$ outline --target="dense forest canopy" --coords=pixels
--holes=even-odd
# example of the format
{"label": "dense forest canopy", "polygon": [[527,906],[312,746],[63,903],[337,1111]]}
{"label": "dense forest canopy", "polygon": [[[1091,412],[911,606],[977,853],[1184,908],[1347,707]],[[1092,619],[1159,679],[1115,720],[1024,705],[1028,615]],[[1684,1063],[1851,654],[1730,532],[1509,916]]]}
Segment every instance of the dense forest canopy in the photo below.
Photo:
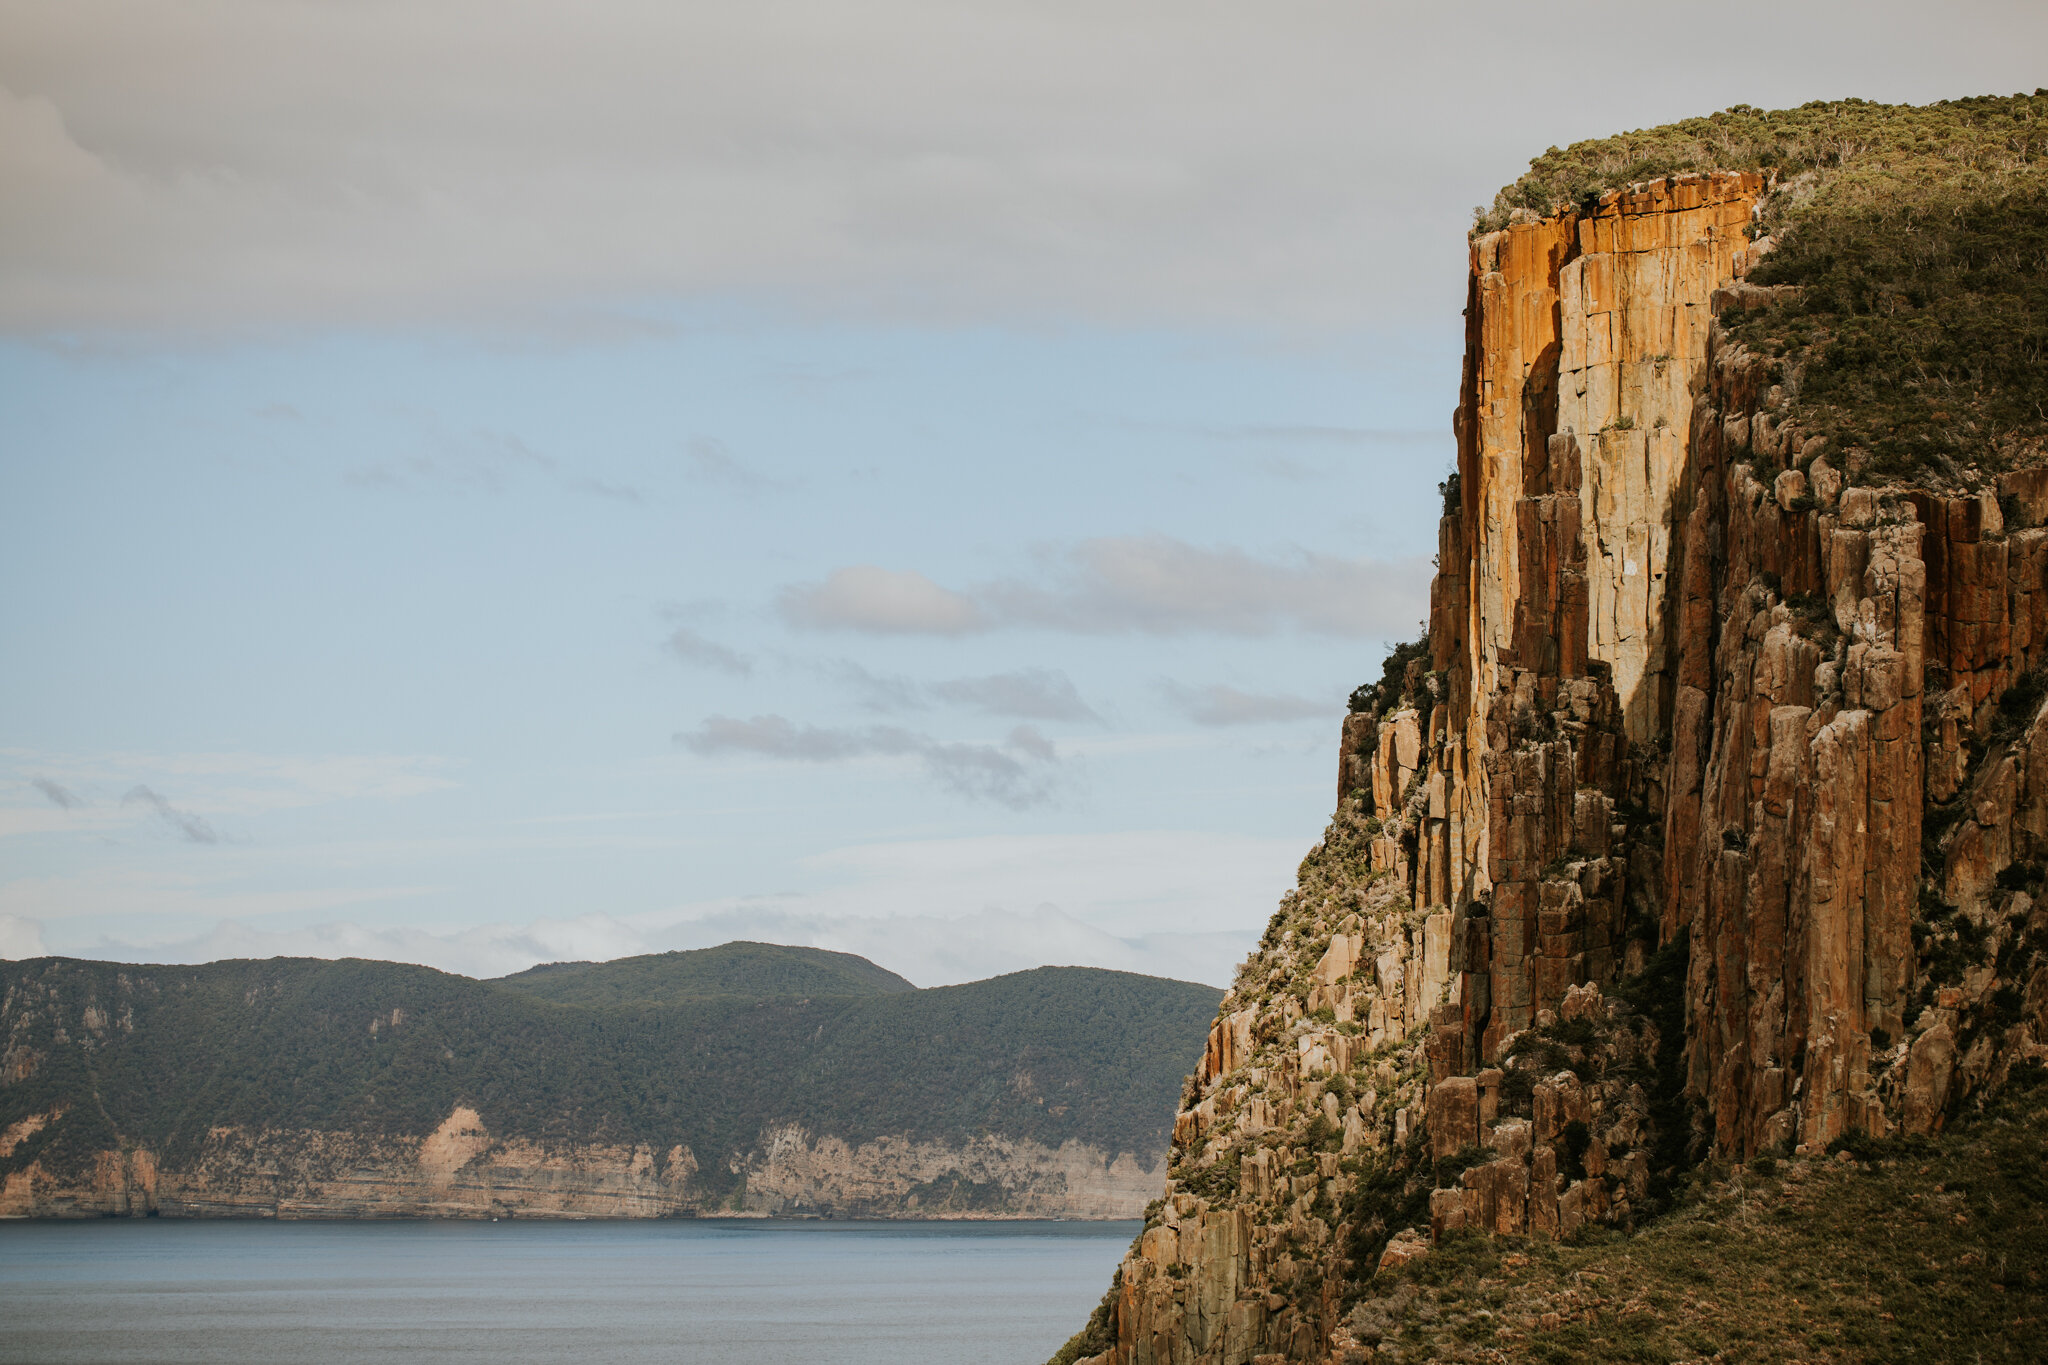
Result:
{"label": "dense forest canopy", "polygon": [[[1056,1146],[1072,1139],[1153,1162],[1163,1152],[1187,1060],[1198,1052],[1221,993],[1206,986],[1090,968],[1047,967],[962,986],[917,991],[863,958],[736,944],[743,951],[661,955],[559,974],[606,1004],[537,999],[532,981],[484,982],[409,965],[358,960],[269,959],[188,966],[141,966],[52,958],[0,963],[0,1031],[9,1083],[0,1086],[0,1127],[62,1107],[66,1117],[0,1158],[0,1176],[41,1158],[47,1167],[85,1161],[126,1139],[175,1161],[216,1126],[427,1134],[459,1104],[472,1105],[496,1135],[691,1148],[709,1184],[728,1177],[725,1158],[752,1149],[767,1126],[790,1123],[855,1142],[886,1134],[955,1142],[991,1133]],[[867,990],[834,995],[795,990],[689,993],[678,982],[809,982],[821,973]]]}

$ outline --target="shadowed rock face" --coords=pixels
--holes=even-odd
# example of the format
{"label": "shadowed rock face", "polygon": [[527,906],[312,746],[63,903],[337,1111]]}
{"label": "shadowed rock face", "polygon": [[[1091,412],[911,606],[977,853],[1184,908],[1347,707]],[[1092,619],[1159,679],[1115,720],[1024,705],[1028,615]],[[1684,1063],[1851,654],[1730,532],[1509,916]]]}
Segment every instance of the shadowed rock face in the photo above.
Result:
{"label": "shadowed rock face", "polygon": [[[1455,500],[1443,518],[1426,656],[1341,733],[1338,815],[1225,1001],[1176,1127],[1168,1188],[1078,1350],[1093,1365],[1211,1365],[1371,1358],[1339,1323],[1341,1290],[1456,1228],[1556,1236],[1587,1220],[1627,1223],[1651,1200],[1659,1165],[1778,1149],[1817,1152],[1847,1133],[1927,1132],[2022,1059],[2048,1055],[2048,970],[2002,949],[2048,940],[2048,919],[2028,899],[2048,850],[2048,745],[2038,692],[2012,693],[2048,649],[2048,473],[2022,470],[1981,491],[1861,487],[1790,424],[1767,362],[1728,340],[1715,318],[1768,294],[1741,279],[1758,254],[1745,231],[1767,186],[1757,174],[1709,174],[1656,181],[1473,241]],[[1931,979],[1950,942],[1980,945],[1968,968]]]}

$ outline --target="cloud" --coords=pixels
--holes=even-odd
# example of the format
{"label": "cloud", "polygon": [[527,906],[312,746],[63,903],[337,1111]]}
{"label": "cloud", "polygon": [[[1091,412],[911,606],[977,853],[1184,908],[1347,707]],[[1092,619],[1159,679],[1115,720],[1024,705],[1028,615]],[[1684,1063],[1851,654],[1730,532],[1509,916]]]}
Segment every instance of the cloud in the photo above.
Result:
{"label": "cloud", "polygon": [[52,803],[61,808],[68,810],[75,809],[84,804],[82,798],[60,783],[52,779],[44,777],[31,778],[30,784],[40,792]]}
{"label": "cloud", "polygon": [[[860,953],[922,985],[948,984],[1051,963],[1090,965],[1225,985],[1294,874],[1303,847],[1300,837],[1254,838],[1207,830],[1011,834],[869,842],[803,853],[761,871],[779,889],[794,880],[807,889],[733,895],[633,914],[489,922],[431,932],[415,927],[426,915],[416,899],[435,890],[423,886],[339,889],[216,887],[189,863],[174,872],[95,873],[87,879],[0,882],[0,916],[12,914],[38,934],[14,949],[125,961],[178,962],[279,955],[395,959],[478,976],[501,975],[545,961],[606,958],[747,939],[810,945]],[[164,926],[145,939],[139,925]]]}
{"label": "cloud", "polygon": [[920,574],[863,566],[838,570],[821,584],[784,589],[779,606],[787,623],[800,628],[857,630],[870,633],[955,635],[999,628],[1034,628],[1084,634],[1267,636],[1286,629],[1358,638],[1387,637],[1406,633],[1426,615],[1429,563],[1419,558],[1388,561],[1301,552],[1279,560],[1260,559],[1235,548],[1203,548],[1164,535],[1097,538],[1050,557],[1042,581],[1002,580],[963,592],[946,589]]}
{"label": "cloud", "polygon": [[990,714],[1040,720],[1061,721],[1100,720],[1099,716],[1084,702],[1065,673],[1054,669],[1028,668],[1010,672],[934,683],[929,690],[934,696],[952,704],[974,707]]}
{"label": "cloud", "polygon": [[1029,668],[984,676],[949,679],[923,686],[899,674],[877,674],[851,660],[842,659],[823,667],[827,676],[852,692],[862,709],[886,715],[926,710],[934,701],[994,715],[1029,720],[1064,721],[1096,721],[1101,718],[1084,702],[1065,673],[1055,669]]}
{"label": "cloud", "polygon": [[[659,951],[661,947],[631,927],[605,915],[590,915],[571,920],[544,918],[521,924],[487,924],[454,932],[436,933],[407,926],[367,926],[348,921],[330,921],[300,928],[264,929],[238,919],[223,919],[203,933],[176,938],[139,941],[108,937],[76,946],[75,953],[119,961],[193,962],[285,956],[332,959],[353,957],[411,963],[474,977],[501,976],[550,961],[601,960]],[[6,917],[0,915],[0,957],[7,956]]]}
{"label": "cloud", "polygon": [[857,729],[799,726],[781,715],[767,714],[744,720],[717,714],[702,721],[695,732],[677,732],[673,741],[699,755],[750,754],[788,762],[833,763],[864,757],[915,757],[921,761],[929,777],[953,794],[1021,810],[1050,803],[1055,797],[1058,756],[1051,742],[1030,727],[1016,727],[1003,746],[942,741],[901,727],[874,726]]}
{"label": "cloud", "polygon": [[458,434],[434,429],[423,438],[423,447],[409,454],[351,469],[345,477],[349,483],[362,487],[410,487],[437,486],[477,493],[501,494],[518,474],[529,472],[553,472],[554,462],[514,435],[485,428]]}
{"label": "cloud", "polygon": [[636,487],[572,471],[512,433],[485,428],[453,433],[442,429],[434,417],[425,416],[419,447],[408,454],[351,468],[343,475],[345,482],[360,488],[431,489],[494,495],[503,493],[524,476],[544,477],[567,491],[634,504],[646,502],[645,494]]}
{"label": "cloud", "polygon": [[122,805],[143,804],[150,807],[188,842],[212,845],[221,843],[221,836],[215,828],[203,818],[178,809],[147,785],[137,785],[122,797]]}
{"label": "cloud", "polygon": [[754,669],[751,659],[727,647],[707,639],[687,627],[677,627],[665,642],[668,650],[684,664],[740,676],[750,675]]}
{"label": "cloud", "polygon": [[1050,902],[1022,911],[993,906],[962,914],[837,915],[806,908],[747,903],[646,933],[664,946],[696,948],[741,938],[824,948],[864,956],[924,987],[962,983],[1046,965],[1090,966],[1224,986],[1256,939],[1252,929],[1197,932],[1168,930],[1125,935],[1092,925]]}
{"label": "cloud", "polygon": [[1258,559],[1233,548],[1204,549],[1163,535],[1096,539],[1082,544],[1070,554],[1054,587],[1006,584],[988,590],[996,611],[1009,622],[1088,633],[1268,635],[1286,626],[1334,635],[1373,636],[1406,626],[1426,612],[1427,561],[1384,562],[1303,552],[1279,562]]}
{"label": "cloud", "polygon": [[48,955],[42,935],[42,926],[37,920],[0,913],[0,960],[24,960]]}
{"label": "cloud", "polygon": [[779,597],[778,608],[785,621],[800,628],[891,634],[961,634],[987,627],[978,606],[966,596],[941,587],[921,574],[866,565],[837,569],[821,584],[786,588]]}
{"label": "cloud", "polygon": [[[270,957],[355,958],[412,963],[487,980],[555,961],[602,961],[655,952],[706,948],[741,939],[856,953],[923,986],[951,985],[1046,965],[1091,966],[1225,986],[1256,938],[1253,929],[1119,934],[1091,925],[1049,902],[1020,912],[994,906],[963,914],[859,915],[755,901],[734,903],[685,918],[638,922],[601,915],[487,924],[449,933],[335,920],[299,928],[264,929],[239,920],[222,920],[205,932],[180,938],[138,941],[106,937],[63,950],[104,960],[185,963]],[[0,915],[0,959],[17,960],[47,955],[41,924],[32,919]]]}
{"label": "cloud", "polygon": [[787,487],[783,481],[769,477],[743,464],[734,457],[724,443],[713,438],[698,436],[690,439],[684,448],[685,468],[694,480],[753,495]]}
{"label": "cloud", "polygon": [[885,715],[925,709],[927,704],[917,684],[903,675],[883,675],[874,673],[854,661],[842,659],[825,666],[825,672],[834,681],[854,692],[858,703],[865,710]]}
{"label": "cloud", "polygon": [[1329,717],[1340,708],[1334,703],[1328,704],[1289,694],[1250,693],[1222,684],[1195,688],[1167,681],[1160,689],[1197,724],[1205,726],[1230,726]]}
{"label": "cloud", "polygon": [[1732,79],[1709,63],[1669,65],[1653,90],[1629,81],[1559,92],[1551,71],[1645,69],[1687,37],[1691,16],[1595,2],[1573,26],[1530,6],[1230,5],[1150,1],[967,7],[935,0],[711,6],[596,0],[575,8],[441,0],[399,6],[26,0],[10,7],[0,122],[1,325],[18,329],[481,319],[546,324],[632,298],[756,294],[842,314],[849,308],[961,318],[1079,314],[1120,322],[1348,323],[1454,298],[1466,215],[1545,144],[1709,112],[1732,99],[1788,105],[1822,92],[1923,100],[1971,91],[2033,89],[2048,27],[2037,5],[1963,0],[1949,6],[1785,5],[1729,0],[1728,31],[1769,27],[1778,40]]}
{"label": "cloud", "polygon": [[561,480],[562,486],[568,490],[610,500],[634,504],[641,504],[647,501],[646,495],[637,487],[586,476],[568,476]]}
{"label": "cloud", "polygon": [[[303,755],[224,752],[59,754],[40,751],[0,750],[0,770],[59,771],[76,782],[134,787],[160,783],[200,792],[207,808],[219,812],[244,813],[306,807],[330,801],[363,799],[398,800],[452,788],[457,784],[442,773],[450,761],[436,756],[380,755]],[[138,800],[131,789],[123,803]]]}
{"label": "cloud", "polygon": [[1732,99],[1785,105],[1825,92],[1914,99],[2034,87],[2048,22],[2038,6],[1965,0],[1944,7],[1732,0],[1722,11],[1728,32],[1771,30],[1776,41],[1733,77],[1710,63],[1665,64],[1660,81],[1595,83],[1561,93],[1557,69],[1646,70],[1691,33],[1692,15],[1594,3],[1570,26],[1525,3],[1480,7],[1185,4],[1185,0],[973,6],[926,0],[715,6],[596,0],[574,7],[449,0],[393,5],[150,4],[142,0],[24,0],[10,6],[0,117],[0,325],[15,329],[513,320],[536,327],[643,298],[756,294],[841,315],[850,309],[953,319],[1077,314],[1118,322],[1338,323],[1454,302],[1464,259],[1455,248],[1470,209],[1545,144],[1707,112]]}

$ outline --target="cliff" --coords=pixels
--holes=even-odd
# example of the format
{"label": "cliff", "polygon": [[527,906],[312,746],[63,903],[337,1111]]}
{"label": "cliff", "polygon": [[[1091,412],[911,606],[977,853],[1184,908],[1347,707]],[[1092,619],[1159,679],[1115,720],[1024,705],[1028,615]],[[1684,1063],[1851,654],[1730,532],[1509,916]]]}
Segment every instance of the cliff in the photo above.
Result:
{"label": "cliff", "polygon": [[[1927,1139],[2048,1056],[2048,913],[2038,906],[2048,848],[2048,750],[2041,683],[2048,640],[2048,418],[1979,426],[1971,417],[2040,390],[2043,97],[1948,114],[1954,144],[1929,150],[1923,111],[1813,105],[1780,121],[1754,110],[1546,157],[1471,243],[1466,354],[1426,640],[1397,651],[1379,688],[1361,689],[1340,738],[1337,815],[1224,1001],[1176,1122],[1167,1186],[1098,1314],[1059,1358],[1104,1365],[1401,1359],[1376,1332],[1375,1299],[1434,1246],[1476,1233],[1543,1244],[1652,1223],[1737,1162],[1811,1158],[1863,1144]],[[1838,305],[1831,242],[1913,228],[1933,191],[1917,169],[1962,147],[1976,156],[2003,137],[2022,167],[1935,223],[1951,256],[1967,256],[1969,221],[2018,222],[2005,265],[1947,268],[1961,284],[1946,294],[1904,273],[1859,304]],[[2002,391],[1998,357],[1951,381],[1897,380],[1883,432],[1845,395],[1910,346],[1857,347],[1975,309],[2013,318],[2037,359]],[[1572,167],[1640,167],[1678,146],[1700,169],[1549,194]],[[1919,445],[1916,402],[1948,423],[1940,447]],[[1832,135],[1838,149],[1794,174],[1782,161]],[[1869,159],[1843,153],[1853,124]]]}
{"label": "cliff", "polygon": [[548,969],[487,983],[400,964],[287,960],[152,967],[48,959],[0,965],[0,1217],[172,1216],[297,1217],[623,1217],[769,1215],[860,1217],[1134,1217],[1156,1189],[1184,1050],[1198,1044],[1219,993],[1206,987],[1089,969],[1052,968],[923,992],[857,957],[760,944]]}

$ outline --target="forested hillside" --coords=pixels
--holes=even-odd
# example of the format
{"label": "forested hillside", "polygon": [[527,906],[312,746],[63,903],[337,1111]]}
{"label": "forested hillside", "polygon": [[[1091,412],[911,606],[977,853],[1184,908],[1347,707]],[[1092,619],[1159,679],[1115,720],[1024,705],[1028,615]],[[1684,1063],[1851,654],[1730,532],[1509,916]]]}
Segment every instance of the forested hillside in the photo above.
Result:
{"label": "forested hillside", "polygon": [[851,955],[737,944],[706,952],[544,968],[504,981],[479,981],[400,963],[290,959],[149,967],[51,958],[1,964],[0,1179],[29,1168],[78,1177],[111,1152],[143,1148],[160,1168],[194,1162],[220,1129],[346,1133],[368,1140],[427,1136],[459,1108],[472,1110],[498,1139],[691,1153],[693,1190],[714,1203],[743,1183],[738,1168],[769,1131],[792,1126],[854,1145],[882,1137],[947,1146],[993,1137],[1056,1148],[1071,1141],[1153,1165],[1165,1149],[1187,1054],[1197,1046],[1221,993],[1205,986],[1087,968],[1042,968],[969,985],[924,990]]}

